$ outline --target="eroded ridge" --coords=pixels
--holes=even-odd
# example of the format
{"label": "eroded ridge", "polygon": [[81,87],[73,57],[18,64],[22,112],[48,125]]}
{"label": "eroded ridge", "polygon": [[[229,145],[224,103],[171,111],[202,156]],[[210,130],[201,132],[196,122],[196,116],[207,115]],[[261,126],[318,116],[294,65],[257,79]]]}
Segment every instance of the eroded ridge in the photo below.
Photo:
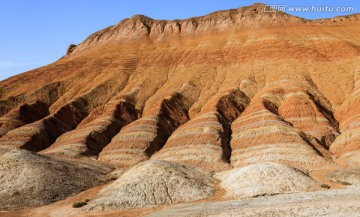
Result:
{"label": "eroded ridge", "polygon": [[[318,109],[307,93],[311,93],[311,95],[322,100],[320,96],[315,90],[306,85],[283,81],[282,88],[276,88],[272,85],[267,85],[254,97],[251,103],[237,120],[232,124],[232,133],[231,147],[232,149],[231,164],[236,167],[263,162],[278,162],[283,163],[308,171],[319,169],[319,165],[323,168],[333,164],[330,160],[322,157],[329,157],[330,153],[322,146],[318,145],[323,140],[325,145],[328,137],[332,138],[337,135],[337,131],[332,119],[324,115]],[[299,108],[295,108],[289,105],[294,100],[303,102]],[[298,109],[302,112],[294,114]],[[313,125],[316,130],[311,130]],[[307,87],[306,91],[303,89]]]}
{"label": "eroded ridge", "polygon": [[[232,30],[238,28],[255,27],[260,24],[266,26],[275,24],[273,20],[277,17],[282,17],[285,19],[277,19],[277,25],[301,24],[305,24],[305,19],[298,18],[279,11],[276,13],[264,13],[263,10],[264,5],[260,3],[255,3],[253,6],[245,7],[224,11],[215,12],[204,16],[182,20],[155,20],[149,17],[142,15],[136,15],[130,18],[123,20],[117,24],[96,32],[88,37],[84,42],[73,48],[71,50],[68,54],[74,54],[93,47],[97,45],[106,43],[110,41],[125,41],[131,39],[137,39],[147,37],[154,40],[164,38],[164,37],[193,35],[210,32],[220,32]],[[255,17],[260,21],[255,24],[247,19]]]}
{"label": "eroded ridge", "polygon": [[123,95],[115,97],[106,104],[103,109],[103,113],[96,117],[90,117],[92,116],[96,116],[97,110],[95,110],[89,115],[89,119],[94,119],[88,123],[79,125],[75,130],[65,133],[58,138],[55,143],[41,153],[70,157],[97,157],[102,150],[120,130],[124,126],[136,120],[138,115],[132,99],[127,95]]}
{"label": "eroded ridge", "polygon": [[230,128],[231,122],[237,118],[245,108],[250,101],[246,95],[238,89],[234,89],[227,92],[216,95],[205,105],[199,114],[188,122],[177,129],[171,136],[164,147],[156,154],[151,158],[156,159],[186,163],[212,170],[222,170],[230,167],[229,160],[231,151],[229,143],[231,132]]}
{"label": "eroded ridge", "polygon": [[23,104],[13,109],[5,115],[0,118],[0,137],[4,136],[6,133],[12,130],[22,126],[36,121],[43,118],[49,114],[48,108],[50,107],[47,104],[40,101],[35,101],[37,102],[29,104],[27,103]]}
{"label": "eroded ridge", "polygon": [[105,86],[100,86],[91,90],[81,97],[77,98],[63,106],[56,112],[40,120],[30,124],[28,124],[10,131],[0,139],[0,147],[3,151],[9,149],[16,148],[20,148],[33,151],[40,151],[50,146],[58,137],[64,133],[74,129],[90,112],[92,110],[102,102],[106,92]]}
{"label": "eroded ridge", "polygon": [[[41,110],[38,112],[43,112],[47,113],[48,107],[50,106],[64,94],[65,90],[63,82],[52,82],[28,93],[23,93],[16,96],[12,96],[5,99],[0,100],[0,117],[5,115],[7,119],[11,117],[6,116],[8,115],[12,117],[21,115],[22,114],[16,115],[18,108],[27,109],[32,109],[29,107],[33,107],[32,110],[37,114],[33,114],[33,117],[30,118],[32,122],[38,114],[34,111],[37,109]],[[28,119],[28,117],[20,117],[20,119]],[[2,90],[0,87],[0,96]],[[26,112],[25,110],[21,112]]]}
{"label": "eroded ridge", "polygon": [[163,100],[149,112],[139,119],[126,126],[114,137],[109,145],[107,145],[99,155],[99,160],[111,163],[119,167],[127,167],[135,165],[138,163],[147,159],[154,153],[161,149],[173,131],[178,127],[188,121],[188,111],[190,104],[186,98],[180,93],[176,92]]}
{"label": "eroded ridge", "polygon": [[35,90],[27,95],[22,95],[15,97],[10,97],[9,99],[0,101],[0,116],[2,116],[0,119],[0,138],[6,134],[10,131],[25,125],[32,123],[41,119],[45,117],[50,114],[50,107],[64,94],[65,90],[64,86],[64,82],[52,82]]}
{"label": "eroded ridge", "polygon": [[299,129],[304,132],[304,133],[313,137],[322,145],[326,148],[329,148],[330,145],[335,139],[339,134],[337,122],[333,116],[332,112],[325,107],[323,105],[319,100],[314,98],[311,94],[306,91],[294,91],[284,95],[284,98],[279,108],[279,115],[284,118],[284,120],[290,123],[295,127]]}
{"label": "eroded ridge", "polygon": [[21,100],[16,97],[11,97],[8,99],[4,100],[0,100],[0,117],[4,115],[10,111],[12,109],[18,105],[19,101],[23,101]]}

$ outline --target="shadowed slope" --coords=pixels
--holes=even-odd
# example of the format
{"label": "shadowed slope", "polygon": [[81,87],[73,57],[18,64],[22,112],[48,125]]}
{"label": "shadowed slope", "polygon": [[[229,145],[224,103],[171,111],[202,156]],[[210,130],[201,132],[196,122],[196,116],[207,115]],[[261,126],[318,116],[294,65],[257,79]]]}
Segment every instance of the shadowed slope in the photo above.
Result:
{"label": "shadowed slope", "polygon": [[177,127],[183,124],[189,119],[188,115],[189,103],[185,97],[179,93],[174,93],[174,94],[164,99],[161,103],[146,114],[140,119],[135,121],[122,129],[119,134],[114,137],[109,145],[105,147],[99,156],[99,160],[111,163],[119,167],[129,167],[147,159],[154,153],[161,149],[170,135]]}
{"label": "shadowed slope", "polygon": [[230,135],[230,123],[239,116],[249,102],[248,97],[238,89],[235,89],[215,96],[208,102],[197,116],[177,129],[171,136],[163,148],[151,158],[155,159],[179,162],[188,163],[194,166],[198,166],[212,170],[219,170],[229,168],[228,161],[230,157],[231,150],[229,145]]}
{"label": "shadowed slope", "polygon": [[340,125],[340,129],[341,135],[337,137],[333,144],[330,146],[330,150],[342,158],[346,163],[351,164],[360,165],[360,159],[359,161],[360,151],[360,117],[359,113],[360,103],[360,70],[355,75],[354,91],[347,101],[342,105],[336,113],[336,116],[339,121]]}
{"label": "shadowed slope", "polygon": [[125,96],[116,97],[107,103],[102,114],[96,117],[91,121],[78,127],[74,130],[64,134],[57,139],[55,143],[41,153],[71,157],[85,157],[87,156],[96,157],[102,150],[120,130],[124,126],[137,119],[137,112],[131,99]]}
{"label": "shadowed slope", "polygon": [[48,110],[48,105],[42,102],[38,101],[32,104],[24,104],[13,109],[5,115],[0,118],[0,138],[8,132],[12,130],[22,126],[33,122],[43,118],[48,115],[49,111]]}
{"label": "shadowed slope", "polygon": [[[43,119],[33,123],[21,127],[11,131],[0,139],[0,148],[4,150],[5,149],[20,148],[35,151],[39,151],[48,147],[61,135],[66,132],[74,129],[89,113],[92,109],[98,105],[97,103],[103,103],[101,99],[104,99],[106,91],[105,86],[95,88],[88,93],[65,105],[55,113],[46,117]],[[94,100],[94,98],[98,98],[98,100]],[[90,99],[92,100],[90,104]]]}

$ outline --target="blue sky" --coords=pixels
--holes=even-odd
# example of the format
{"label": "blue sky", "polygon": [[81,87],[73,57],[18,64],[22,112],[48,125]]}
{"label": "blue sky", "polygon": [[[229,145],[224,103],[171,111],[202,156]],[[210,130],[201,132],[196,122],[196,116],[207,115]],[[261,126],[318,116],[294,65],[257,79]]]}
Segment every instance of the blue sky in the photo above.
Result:
{"label": "blue sky", "polygon": [[[55,61],[65,54],[68,44],[77,44],[84,40],[87,36],[96,31],[117,23],[124,18],[130,17],[135,14],[143,14],[156,19],[173,19],[204,15],[214,11],[240,7],[253,4],[260,1],[238,0],[184,0],[178,1],[162,0],[45,0],[0,0],[0,80],[28,70],[48,64]],[[354,13],[360,13],[360,4],[358,0],[354,1],[341,0],[299,1],[262,0],[261,3],[282,5],[291,6],[349,6],[354,7]],[[303,12],[295,13],[287,11],[292,14],[310,19],[312,19],[349,14],[349,12],[342,13],[332,12]]]}

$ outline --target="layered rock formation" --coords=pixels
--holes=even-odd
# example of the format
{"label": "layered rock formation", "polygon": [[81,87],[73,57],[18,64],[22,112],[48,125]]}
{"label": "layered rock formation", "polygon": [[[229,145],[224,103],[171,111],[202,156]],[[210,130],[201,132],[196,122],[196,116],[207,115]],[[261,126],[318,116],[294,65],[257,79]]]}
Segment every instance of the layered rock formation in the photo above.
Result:
{"label": "layered rock formation", "polygon": [[[142,15],[136,15],[128,19],[123,20],[119,23],[115,25],[102,30],[91,35],[74,50],[74,53],[79,52],[100,44],[106,43],[110,41],[121,41],[141,38],[147,36],[154,40],[160,40],[164,37],[169,36],[195,35],[204,33],[208,33],[212,31],[227,31],[247,27],[253,27],[276,25],[289,25],[305,23],[305,19],[298,18],[279,11],[275,13],[263,13],[265,5],[261,4],[255,4],[250,7],[246,7],[224,11],[215,12],[205,16],[187,19],[185,20],[174,20],[170,21],[160,20],[155,20]],[[253,20],[262,21],[260,22],[253,22]]]}
{"label": "layered rock formation", "polygon": [[353,93],[351,95],[338,110],[335,114],[339,120],[341,134],[336,139],[330,146],[330,150],[339,156],[341,156],[343,160],[349,164],[359,165],[360,161],[359,159],[360,153],[360,136],[359,138],[360,128],[359,119],[360,117],[358,113],[360,104],[360,76],[360,71],[358,71],[353,75],[355,76],[354,89]]}
{"label": "layered rock formation", "polygon": [[[104,107],[101,115],[97,116],[96,114],[99,109],[94,110],[76,129],[62,135],[47,149],[41,153],[51,154],[69,157],[74,157],[97,156],[102,150],[120,130],[124,126],[137,119],[137,112],[133,104],[129,98],[125,96],[123,97],[120,96],[113,99]],[[97,117],[95,119],[91,118],[93,116]],[[92,121],[88,121],[88,119],[93,119]]]}
{"label": "layered rock formation", "polygon": [[[251,6],[183,20],[161,21],[138,15],[95,33],[76,46],[70,46],[66,55],[53,63],[0,82],[0,159],[13,174],[22,170],[18,164],[31,165],[24,174],[39,183],[52,182],[37,174],[46,173],[52,180],[63,181],[70,185],[74,182],[81,183],[58,197],[55,190],[51,201],[39,192],[38,201],[32,205],[21,199],[10,189],[13,178],[5,173],[0,177],[6,184],[2,195],[14,195],[15,201],[2,208],[29,207],[55,201],[103,182],[104,174],[99,174],[94,165],[106,163],[109,167],[102,167],[107,174],[114,167],[119,178],[94,197],[84,210],[141,208],[147,206],[197,200],[221,200],[229,196],[253,197],[263,195],[319,190],[319,184],[330,183],[332,187],[345,187],[332,182],[350,179],[338,177],[355,173],[349,166],[359,166],[360,142],[359,108],[360,78],[360,20],[358,15],[310,21],[280,12],[267,13],[262,10],[266,5],[256,4]],[[30,198],[33,183],[25,182],[22,197]],[[89,174],[73,162],[86,163],[90,170]],[[86,181],[74,175],[78,171]],[[262,179],[273,184],[266,187]],[[12,185],[17,189],[21,185],[17,182]],[[332,174],[325,178],[324,173]],[[248,176],[256,177],[249,181]],[[68,158],[59,160],[58,156]]]}
{"label": "layered rock formation", "polygon": [[328,102],[321,96],[317,90],[305,83],[296,83],[286,80],[273,83],[267,85],[254,96],[251,103],[237,120],[232,124],[232,136],[231,145],[232,149],[231,162],[233,166],[240,166],[262,162],[281,162],[306,170],[324,169],[325,166],[330,163],[322,157],[329,157],[330,153],[326,149],[338,134],[336,122],[331,113]]}
{"label": "layered rock formation", "polygon": [[[0,139],[0,143],[1,149],[6,149],[21,148],[33,151],[40,151],[50,146],[56,139],[58,137],[64,133],[74,129],[89,113],[94,107],[93,105],[99,103],[100,99],[96,100],[96,95],[103,94],[100,92],[107,91],[102,87],[96,87],[82,97],[77,98],[61,107],[59,110],[38,121],[15,129],[9,132]],[[89,103],[90,98],[93,102]]]}
{"label": "layered rock formation", "polygon": [[245,108],[249,101],[248,97],[238,89],[234,90],[231,90],[225,93],[214,96],[198,115],[175,131],[167,141],[165,145],[157,154],[153,156],[153,159],[159,159],[163,160],[188,163],[193,165],[202,167],[213,170],[219,170],[229,168],[229,159],[231,154],[231,150],[229,146],[230,134],[230,124]]}
{"label": "layered rock formation", "polygon": [[188,114],[189,104],[186,98],[180,93],[174,93],[174,94],[165,99],[146,115],[125,127],[120,133],[113,138],[111,142],[99,155],[99,160],[111,163],[119,167],[127,167],[136,165],[136,164],[149,158],[154,153],[161,149],[172,132],[179,126],[188,120]]}

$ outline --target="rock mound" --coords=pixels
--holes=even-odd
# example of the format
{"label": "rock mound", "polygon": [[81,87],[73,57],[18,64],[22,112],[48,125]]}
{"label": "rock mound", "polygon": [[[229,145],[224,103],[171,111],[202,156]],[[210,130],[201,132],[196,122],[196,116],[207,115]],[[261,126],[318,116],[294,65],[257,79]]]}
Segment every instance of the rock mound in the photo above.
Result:
{"label": "rock mound", "polygon": [[110,172],[110,168],[99,166],[93,166],[79,162],[76,164],[58,159],[43,156],[24,150],[13,150],[3,154],[0,158],[0,209],[16,209],[43,205],[60,200],[78,193],[91,187],[104,183],[109,180],[105,173]]}
{"label": "rock mound", "polygon": [[227,171],[217,174],[217,177],[221,180],[221,187],[227,190],[227,197],[232,197],[247,198],[259,196],[281,194],[288,193],[312,191],[320,190],[320,184],[299,170],[282,164],[274,163],[260,163],[241,168]]}
{"label": "rock mound", "polygon": [[66,55],[68,55],[72,53],[75,49],[77,45],[73,44],[70,44],[67,49]]}
{"label": "rock mound", "polygon": [[194,201],[210,197],[214,194],[214,181],[210,174],[195,169],[187,166],[170,162],[150,160],[142,163],[134,167],[122,175],[121,177],[108,187],[102,190],[89,204],[85,209],[88,210],[111,210],[133,208],[140,208],[155,205],[168,204],[186,201]]}

